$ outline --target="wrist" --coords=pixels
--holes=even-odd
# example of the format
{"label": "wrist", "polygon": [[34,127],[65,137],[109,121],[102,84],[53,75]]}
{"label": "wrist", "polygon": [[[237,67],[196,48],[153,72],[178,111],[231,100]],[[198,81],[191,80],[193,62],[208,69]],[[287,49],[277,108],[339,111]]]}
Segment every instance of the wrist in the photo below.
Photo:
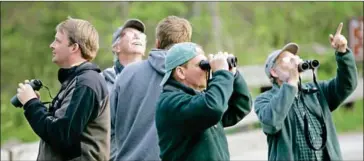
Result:
{"label": "wrist", "polygon": [[294,79],[290,79],[286,82],[289,84],[293,86],[296,86],[297,88],[298,84],[298,80]]}
{"label": "wrist", "polygon": [[39,101],[39,99],[37,98],[32,98],[29,100],[25,103],[24,102],[23,109],[25,110],[33,103],[37,101]]}
{"label": "wrist", "polygon": [[218,69],[213,69],[212,72],[223,71],[227,71],[231,72],[227,69],[223,68],[216,68]]}
{"label": "wrist", "polygon": [[342,53],[346,53],[347,48],[345,47],[341,48],[339,48],[338,47],[337,52]]}

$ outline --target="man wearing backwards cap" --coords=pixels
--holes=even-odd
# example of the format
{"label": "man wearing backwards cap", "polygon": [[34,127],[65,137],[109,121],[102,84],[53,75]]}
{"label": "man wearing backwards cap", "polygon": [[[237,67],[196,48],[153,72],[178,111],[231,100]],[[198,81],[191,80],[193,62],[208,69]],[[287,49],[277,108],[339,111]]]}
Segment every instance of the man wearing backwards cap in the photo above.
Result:
{"label": "man wearing backwards cap", "polygon": [[210,56],[210,64],[212,72],[212,76],[207,85],[207,71],[202,70],[198,64],[203,60],[207,60],[201,47],[193,43],[187,42],[174,45],[168,52],[165,62],[167,72],[162,81],[163,91],[157,103],[156,122],[159,137],[160,155],[163,160],[230,160],[227,140],[223,128],[235,125],[247,115],[251,110],[252,101],[248,89],[247,85],[241,74],[234,69],[229,70],[227,60],[228,54],[219,53],[214,56]]}
{"label": "man wearing backwards cap", "polygon": [[331,112],[335,110],[355,89],[357,85],[357,70],[352,52],[347,47],[347,39],[341,34],[342,22],[339,26],[335,35],[330,35],[330,41],[331,45],[335,50],[336,60],[338,68],[336,77],[332,79],[315,83],[310,83],[300,84],[299,79],[298,65],[301,61],[297,55],[299,48],[297,44],[291,43],[287,44],[283,49],[275,51],[267,58],[265,71],[267,76],[272,79],[273,85],[272,89],[262,94],[257,97],[254,104],[256,113],[261,123],[263,131],[267,136],[267,140],[269,148],[268,156],[268,160],[332,160],[342,160],[341,152],[334,125],[331,116]]}
{"label": "man wearing backwards cap", "polygon": [[[119,27],[114,33],[112,37],[112,49],[114,56],[114,66],[106,69],[101,73],[105,80],[106,80],[109,93],[110,93],[114,83],[117,75],[122,71],[125,66],[133,62],[140,61],[145,52],[146,48],[146,44],[145,25],[140,20],[136,19],[130,19],[125,22],[123,26]],[[116,145],[114,141],[115,137],[115,129],[114,125],[116,116],[115,115],[115,109],[111,109],[111,135],[110,160],[114,160],[116,153]]]}

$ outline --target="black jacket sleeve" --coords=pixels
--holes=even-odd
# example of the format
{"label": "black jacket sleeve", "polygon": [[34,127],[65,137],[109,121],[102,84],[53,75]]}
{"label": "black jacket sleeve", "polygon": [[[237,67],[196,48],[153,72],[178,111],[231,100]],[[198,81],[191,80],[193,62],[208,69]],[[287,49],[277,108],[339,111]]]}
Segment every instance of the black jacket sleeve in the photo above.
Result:
{"label": "black jacket sleeve", "polygon": [[83,131],[90,118],[97,115],[97,110],[95,104],[97,104],[97,99],[96,94],[90,87],[83,85],[76,85],[74,89],[65,96],[70,98],[63,101],[61,107],[66,109],[64,116],[59,118],[53,116],[47,111],[45,106],[36,98],[29,101],[24,105],[24,114],[30,125],[37,135],[55,149],[59,149],[63,152],[68,152],[73,153],[76,155],[80,155],[81,143],[80,138]]}

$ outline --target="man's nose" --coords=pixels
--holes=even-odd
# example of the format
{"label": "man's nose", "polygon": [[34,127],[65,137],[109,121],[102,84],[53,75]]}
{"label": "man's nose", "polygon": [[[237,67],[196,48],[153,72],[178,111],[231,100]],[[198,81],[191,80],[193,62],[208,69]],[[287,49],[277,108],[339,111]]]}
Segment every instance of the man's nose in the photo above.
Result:
{"label": "man's nose", "polygon": [[295,62],[297,65],[301,63],[302,62],[304,61],[298,57],[296,57],[295,60]]}
{"label": "man's nose", "polygon": [[134,33],[134,38],[136,39],[140,39],[140,37],[141,37],[139,33]]}
{"label": "man's nose", "polygon": [[53,41],[49,46],[52,50],[53,48]]}

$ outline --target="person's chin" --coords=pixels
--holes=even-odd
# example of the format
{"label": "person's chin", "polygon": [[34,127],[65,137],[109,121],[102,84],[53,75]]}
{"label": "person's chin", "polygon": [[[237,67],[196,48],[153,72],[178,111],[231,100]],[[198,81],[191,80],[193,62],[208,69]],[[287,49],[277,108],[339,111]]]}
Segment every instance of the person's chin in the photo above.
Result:
{"label": "person's chin", "polygon": [[202,91],[206,89],[206,86],[200,86],[198,90],[198,91]]}
{"label": "person's chin", "polygon": [[132,53],[134,53],[140,55],[144,55],[144,54],[143,50],[135,49],[135,51],[134,49]]}
{"label": "person's chin", "polygon": [[52,62],[54,63],[58,62],[57,61],[56,57],[52,57]]}
{"label": "person's chin", "polygon": [[53,63],[60,67],[62,67],[62,65],[61,65],[59,60],[54,57],[53,56],[52,61]]}
{"label": "person's chin", "polygon": [[141,52],[139,53],[143,53],[145,51],[145,47],[141,46],[135,46],[133,50],[136,51]]}

